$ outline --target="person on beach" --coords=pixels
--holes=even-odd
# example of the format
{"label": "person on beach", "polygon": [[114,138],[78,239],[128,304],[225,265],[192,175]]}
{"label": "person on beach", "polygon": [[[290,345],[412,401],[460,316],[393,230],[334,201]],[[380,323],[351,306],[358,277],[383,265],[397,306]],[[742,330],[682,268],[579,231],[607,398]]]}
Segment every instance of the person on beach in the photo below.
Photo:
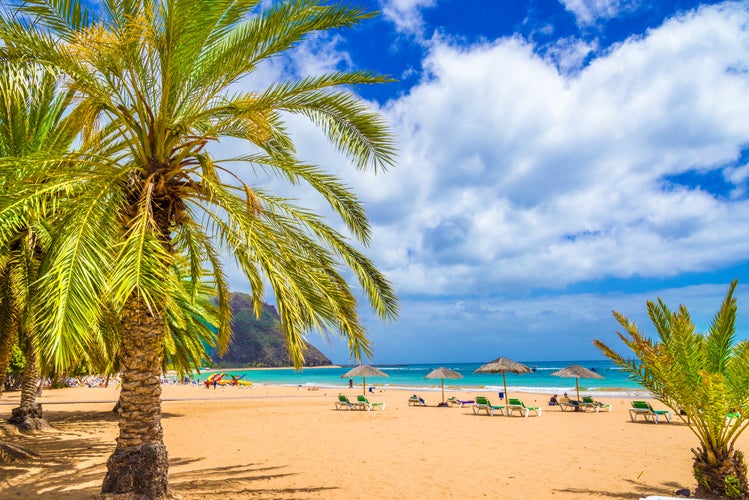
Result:
{"label": "person on beach", "polygon": [[352,378],[350,378],[349,381],[349,388],[353,388],[353,384],[354,382]]}
{"label": "person on beach", "polygon": [[566,392],[564,394],[564,398],[567,402],[575,407],[575,411],[579,411],[579,406],[578,408],[579,402],[578,400],[571,400]]}
{"label": "person on beach", "polygon": [[217,387],[218,382],[217,378],[214,378],[212,384],[213,382],[213,388],[216,389]]}
{"label": "person on beach", "polygon": [[554,406],[558,404],[557,396],[555,393],[550,399],[548,404],[551,406]]}

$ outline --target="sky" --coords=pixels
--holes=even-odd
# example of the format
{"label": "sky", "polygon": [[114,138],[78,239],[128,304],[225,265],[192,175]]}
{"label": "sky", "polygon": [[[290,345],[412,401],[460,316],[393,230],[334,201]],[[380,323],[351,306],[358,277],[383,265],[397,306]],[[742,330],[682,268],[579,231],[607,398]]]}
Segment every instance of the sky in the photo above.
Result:
{"label": "sky", "polygon": [[[372,243],[365,251],[391,281],[400,299],[399,319],[384,324],[372,314],[362,293],[362,319],[374,345],[374,364],[481,362],[504,356],[523,361],[603,359],[591,340],[600,339],[623,352],[612,310],[620,311],[652,335],[645,302],[660,297],[673,309],[686,304],[699,330],[705,330],[733,279],[738,279],[739,338],[749,338],[749,218],[747,184],[749,173],[749,3],[645,0],[362,0],[356,3],[381,14],[357,27],[314,36],[289,54],[258,69],[249,85],[335,69],[368,69],[393,77],[397,82],[352,90],[384,116],[397,138],[399,154],[395,167],[377,174],[357,171],[301,118],[288,117],[300,157],[342,177],[361,199],[372,223]],[[344,341],[311,334],[309,340],[336,363],[352,363]],[[303,187],[293,193],[303,205],[329,214],[319,199]],[[232,289],[247,292],[247,281],[230,266]],[[226,154],[241,146],[226,141],[218,146]],[[257,178],[264,187],[288,188]]]}

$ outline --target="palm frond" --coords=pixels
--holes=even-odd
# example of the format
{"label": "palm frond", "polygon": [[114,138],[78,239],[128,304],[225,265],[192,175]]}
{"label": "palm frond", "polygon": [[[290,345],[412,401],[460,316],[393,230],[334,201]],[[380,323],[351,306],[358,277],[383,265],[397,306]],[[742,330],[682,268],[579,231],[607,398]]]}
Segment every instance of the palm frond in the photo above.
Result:
{"label": "palm frond", "polygon": [[252,72],[261,61],[291,48],[313,32],[352,26],[371,16],[368,12],[339,4],[332,4],[318,0],[291,0],[282,2],[275,2],[256,15],[248,18],[243,22],[211,42],[196,60],[189,88],[191,100],[197,96],[195,90],[200,89],[201,100],[205,101],[232,83],[245,74]]}
{"label": "palm frond", "polygon": [[41,26],[51,30],[63,38],[68,38],[74,36],[75,32],[88,26],[94,18],[92,14],[85,4],[76,0],[25,0],[17,3],[19,13],[26,14]]}
{"label": "palm frond", "polygon": [[173,307],[174,278],[172,273],[173,257],[161,237],[160,230],[156,227],[149,209],[151,191],[147,190],[138,211],[128,222],[129,226],[119,247],[110,283],[112,301],[119,310],[132,296],[136,296],[152,311],[159,311]]}
{"label": "palm frond", "polygon": [[102,295],[105,289],[105,275],[101,272],[110,266],[117,236],[121,229],[116,215],[122,202],[114,188],[119,182],[116,178],[102,183],[76,198],[76,210],[67,212],[56,229],[55,243],[46,257],[42,270],[40,301],[41,332],[43,339],[43,352],[52,360],[55,367],[61,370],[74,365],[90,341],[91,325],[99,324]]}
{"label": "palm frond", "polygon": [[714,317],[710,325],[710,329],[705,341],[705,345],[707,357],[707,364],[706,368],[712,372],[723,372],[731,353],[734,344],[735,334],[735,323],[737,311],[736,299],[733,295],[738,282],[735,279],[731,284],[728,292],[719,310]]}

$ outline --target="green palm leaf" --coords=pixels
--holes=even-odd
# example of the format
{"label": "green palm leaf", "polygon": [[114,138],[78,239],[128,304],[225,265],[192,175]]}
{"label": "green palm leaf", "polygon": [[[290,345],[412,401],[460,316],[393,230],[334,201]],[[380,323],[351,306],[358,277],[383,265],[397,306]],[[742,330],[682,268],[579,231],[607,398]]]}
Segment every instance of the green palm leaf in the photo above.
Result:
{"label": "green palm leaf", "polygon": [[[57,211],[50,249],[41,267],[39,324],[45,329],[43,350],[61,369],[89,351],[92,365],[122,368],[120,438],[102,491],[117,491],[117,484],[142,484],[134,494],[150,497],[164,494],[166,478],[146,475],[148,471],[166,471],[166,467],[143,468],[147,460],[133,450],[154,449],[153,457],[166,457],[161,437],[158,378],[164,366],[198,367],[208,342],[224,350],[230,337],[227,279],[220,255],[228,251],[248,278],[256,314],[270,291],[274,295],[290,355],[297,368],[304,362],[305,337],[312,331],[343,336],[356,360],[373,353],[359,314],[358,291],[344,279],[351,272],[379,317],[392,320],[397,313],[397,300],[388,279],[355,246],[369,244],[370,228],[360,201],[339,179],[299,159],[284,121],[290,113],[307,117],[356,168],[379,170],[394,164],[395,142],[384,120],[354,95],[350,86],[386,82],[386,78],[367,72],[334,72],[277,84],[253,94],[239,90],[239,81],[250,77],[259,63],[295,47],[315,32],[352,26],[372,15],[357,8],[321,0],[242,1],[154,0],[105,0],[92,16],[81,1],[34,1],[17,4],[14,13],[0,12],[1,59],[6,62],[29,61],[55,69],[78,106],[63,115],[81,131],[78,150],[36,162],[0,159],[0,165],[14,165],[14,173],[0,176],[0,246],[29,221],[29,214],[43,205],[42,200],[53,200]],[[301,183],[320,193],[354,238],[353,243],[304,206],[263,191],[234,166],[269,173],[292,184]],[[215,158],[209,145],[228,137],[242,139],[248,151],[226,161]],[[217,312],[206,303],[207,286],[217,298]],[[128,456],[138,463],[117,467]]]}
{"label": "green palm leaf", "polygon": [[741,453],[735,450],[736,439],[744,432],[749,414],[749,344],[745,341],[735,345],[735,320],[737,308],[734,292],[737,284],[734,280],[707,333],[697,332],[686,307],[682,306],[675,312],[670,311],[663,301],[647,302],[648,313],[659,336],[657,342],[645,338],[636,326],[620,313],[613,313],[626,332],[618,335],[638,359],[628,361],[598,339],[594,343],[606,356],[630,373],[632,378],[652,393],[654,397],[673,409],[688,425],[700,442],[701,448],[695,451],[694,472],[699,485],[698,492],[707,495],[745,496],[747,492],[746,467]]}

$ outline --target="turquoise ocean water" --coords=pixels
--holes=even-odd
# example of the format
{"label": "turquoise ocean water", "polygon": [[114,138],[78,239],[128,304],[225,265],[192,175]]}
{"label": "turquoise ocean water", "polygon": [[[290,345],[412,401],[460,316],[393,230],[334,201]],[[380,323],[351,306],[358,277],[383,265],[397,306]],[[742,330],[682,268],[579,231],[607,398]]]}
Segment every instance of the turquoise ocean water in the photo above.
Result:
{"label": "turquoise ocean water", "polygon": [[[580,391],[601,396],[615,396],[628,397],[648,394],[643,388],[628,378],[627,374],[607,360],[578,360],[574,361],[520,361],[530,367],[535,368],[534,372],[520,375],[507,373],[507,391],[527,391],[554,394],[572,393],[575,389],[575,379],[551,376],[552,372],[574,364],[579,364],[602,375],[604,379],[579,379]],[[425,379],[426,374],[441,366],[452,369],[464,376],[460,379],[445,380],[445,389],[454,392],[469,392],[473,390],[503,391],[502,374],[476,374],[472,373],[484,363],[448,363],[436,364],[374,365],[389,376],[366,378],[367,386],[373,386],[377,389],[397,388],[418,391],[440,391],[440,379]],[[234,376],[244,375],[242,379],[258,384],[267,384],[309,387],[348,388],[348,379],[340,377],[353,367],[344,366],[339,368],[306,368],[298,372],[291,369],[230,369],[221,371]],[[201,372],[200,381],[204,380],[214,372]],[[362,378],[354,378],[354,385],[362,386]]]}

